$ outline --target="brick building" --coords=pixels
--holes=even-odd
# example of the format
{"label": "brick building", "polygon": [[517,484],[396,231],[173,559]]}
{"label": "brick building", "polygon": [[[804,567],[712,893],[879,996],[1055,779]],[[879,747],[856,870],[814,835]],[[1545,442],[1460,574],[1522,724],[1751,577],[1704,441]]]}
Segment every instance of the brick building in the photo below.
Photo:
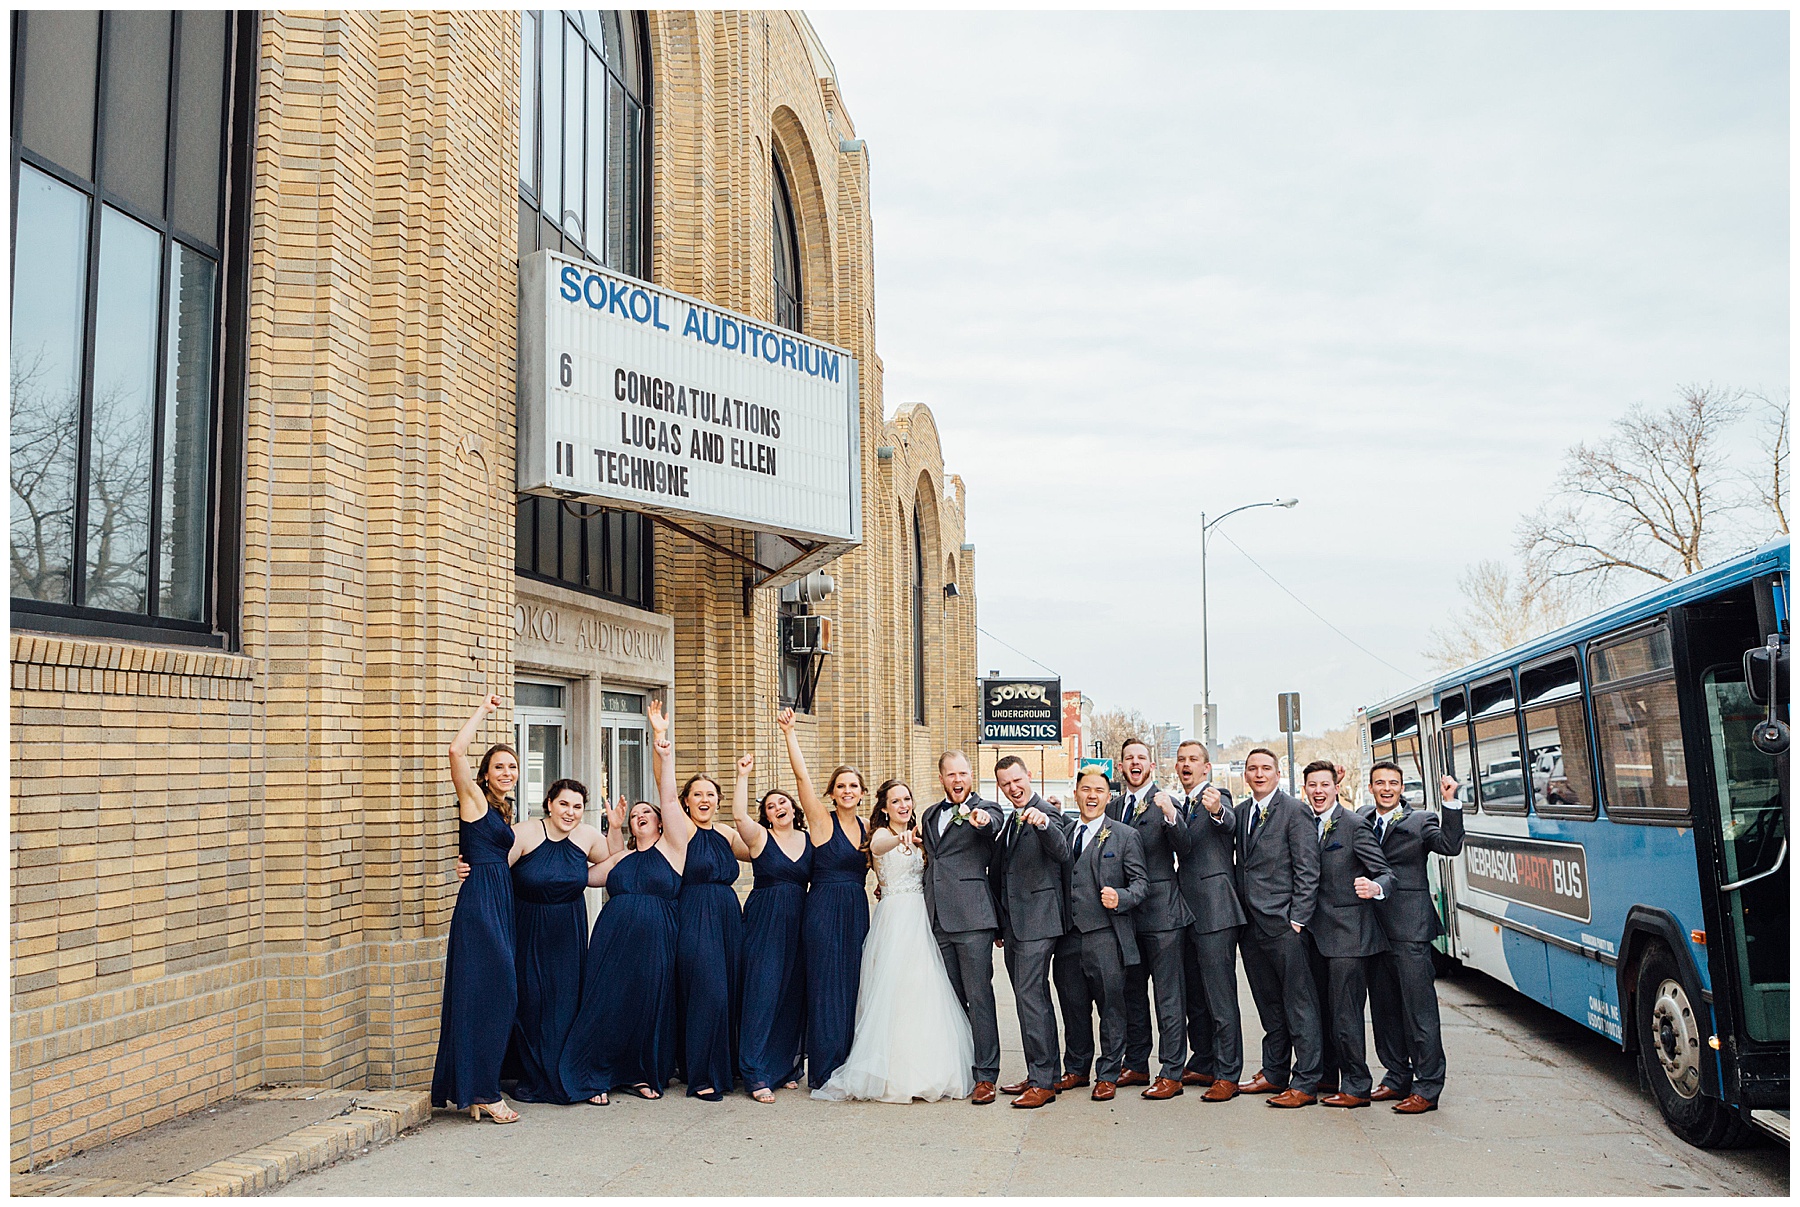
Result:
{"label": "brick building", "polygon": [[[429,1079],[454,881],[455,813],[442,748],[487,690],[515,701],[482,740],[515,740],[527,766],[522,798],[561,773],[632,795],[648,794],[644,708],[668,701],[683,775],[757,752],[760,784],[788,781],[772,717],[792,702],[816,766],[847,760],[935,792],[935,753],[975,737],[975,580],[961,480],[945,472],[935,419],[920,405],[886,413],[874,333],[869,164],[826,54],[804,16],[784,12],[14,13],[11,622],[12,1169],[24,1170],[268,1081],[415,1087]],[[803,578],[805,540],[697,512],[655,513],[616,498],[519,493],[520,261],[546,250],[843,351],[855,360],[850,471],[862,542]]]}

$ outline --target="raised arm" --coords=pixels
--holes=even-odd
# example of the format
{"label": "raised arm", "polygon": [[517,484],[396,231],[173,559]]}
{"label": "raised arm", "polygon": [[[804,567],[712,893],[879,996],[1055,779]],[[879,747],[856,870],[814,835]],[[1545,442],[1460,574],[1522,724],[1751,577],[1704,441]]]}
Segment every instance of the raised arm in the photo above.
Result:
{"label": "raised arm", "polygon": [[1129,823],[1121,823],[1113,828],[1120,839],[1120,857],[1126,883],[1124,888],[1118,891],[1118,912],[1128,912],[1142,903],[1148,893],[1148,873],[1141,840]]}
{"label": "raised arm", "polygon": [[468,749],[488,717],[501,708],[502,702],[498,694],[489,694],[453,739],[448,748],[448,757],[452,780],[457,795],[460,820],[471,823],[478,822],[488,809],[486,796],[469,765]]}
{"label": "raised arm", "polygon": [[662,711],[660,702],[652,701],[647,712],[654,735],[653,765],[659,792],[658,805],[662,820],[663,834],[678,850],[684,852],[695,831],[695,825],[680,805],[673,747],[668,735],[669,723]]}
{"label": "raised arm", "polygon": [[618,864],[628,852],[621,850],[610,854],[600,863],[590,865],[588,872],[588,885],[595,888],[604,887],[609,874]]}
{"label": "raised arm", "polygon": [[1453,778],[1446,776],[1441,780],[1442,815],[1427,814],[1422,833],[1422,840],[1427,850],[1446,856],[1455,856],[1462,850],[1464,835],[1462,806],[1457,797],[1458,784]]}
{"label": "raised arm", "polygon": [[790,765],[795,777],[799,802],[814,843],[821,844],[830,838],[830,808],[819,800],[810,778],[795,729],[792,709],[785,709],[777,716],[778,723],[783,733]]}
{"label": "raised arm", "polygon": [[749,777],[754,769],[754,754],[746,754],[737,759],[737,773],[733,793],[734,833],[729,834],[736,855],[740,860],[749,861],[760,855],[770,833],[750,814],[749,799]]}
{"label": "raised arm", "polygon": [[629,822],[629,803],[622,793],[614,805],[607,809],[607,830],[602,858],[608,855],[622,853],[630,847]]}

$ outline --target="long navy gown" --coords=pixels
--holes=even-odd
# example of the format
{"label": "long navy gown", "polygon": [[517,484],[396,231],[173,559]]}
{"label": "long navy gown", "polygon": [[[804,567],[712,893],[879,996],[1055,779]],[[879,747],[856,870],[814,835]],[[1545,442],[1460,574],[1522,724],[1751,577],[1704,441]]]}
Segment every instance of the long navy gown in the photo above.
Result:
{"label": "long navy gown", "polygon": [[573,1100],[586,1099],[617,1087],[645,1084],[660,1092],[672,1074],[674,1049],[673,1008],[678,896],[682,880],[659,849],[653,848],[628,853],[609,871],[606,887],[610,896],[592,932],[584,962],[580,1005],[561,1058],[560,1075],[564,1089]]}
{"label": "long navy gown", "polygon": [[870,920],[865,885],[868,868],[865,855],[841,829],[834,809],[831,818],[832,834],[828,841],[814,848],[811,882],[804,909],[802,938],[806,974],[808,1087],[820,1088],[847,1057],[852,1044],[862,951]]}
{"label": "long navy gown", "polygon": [[516,903],[516,949],[518,1005],[512,1036],[512,1054],[519,1072],[515,1098],[530,1102],[569,1103],[577,1100],[564,1090],[559,1070],[562,1053],[576,1016],[582,983],[582,966],[588,938],[587,910],[584,896],[589,864],[586,856],[569,838],[550,840],[546,826],[546,840],[520,858],[512,870]]}
{"label": "long navy gown", "polygon": [[803,1061],[806,1012],[806,984],[801,935],[807,884],[813,863],[813,846],[805,835],[800,859],[790,859],[771,834],[752,863],[754,886],[744,906],[743,1002],[740,1030],[740,1072],[747,1092],[797,1081]]}
{"label": "long navy gown", "polygon": [[740,868],[728,839],[716,830],[698,828],[689,843],[678,907],[677,993],[682,1075],[690,1097],[707,1087],[721,1095],[730,1092],[735,1078],[738,1023],[741,1000],[742,912],[733,886]]}
{"label": "long navy gown", "polygon": [[459,890],[449,929],[439,1039],[431,1095],[432,1102],[467,1110],[473,1104],[501,1101],[499,1079],[517,1004],[513,887],[507,860],[514,838],[513,830],[491,806],[476,823],[459,821],[459,849],[471,872]]}

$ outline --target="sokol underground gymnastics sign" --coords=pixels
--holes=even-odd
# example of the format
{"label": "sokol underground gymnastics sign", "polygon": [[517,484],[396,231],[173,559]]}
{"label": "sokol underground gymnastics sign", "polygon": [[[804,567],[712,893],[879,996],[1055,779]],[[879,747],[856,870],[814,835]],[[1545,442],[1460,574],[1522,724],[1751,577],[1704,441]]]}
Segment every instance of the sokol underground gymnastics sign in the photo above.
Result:
{"label": "sokol underground gymnastics sign", "polygon": [[520,261],[518,485],[521,491],[723,524],[829,544],[832,556],[861,542],[858,363],[846,350],[545,250]]}

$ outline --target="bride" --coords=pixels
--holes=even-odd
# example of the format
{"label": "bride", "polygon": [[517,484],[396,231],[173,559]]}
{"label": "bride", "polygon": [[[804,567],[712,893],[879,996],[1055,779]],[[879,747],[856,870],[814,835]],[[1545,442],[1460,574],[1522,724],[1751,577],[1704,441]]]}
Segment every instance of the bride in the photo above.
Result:
{"label": "bride", "polygon": [[830,1100],[861,1100],[903,1103],[967,1097],[972,1090],[973,1039],[967,1016],[952,990],[927,913],[923,892],[923,848],[912,795],[906,783],[891,779],[879,787],[870,820],[869,852],[881,890],[863,951],[852,1048],[845,1061],[812,1097]]}

